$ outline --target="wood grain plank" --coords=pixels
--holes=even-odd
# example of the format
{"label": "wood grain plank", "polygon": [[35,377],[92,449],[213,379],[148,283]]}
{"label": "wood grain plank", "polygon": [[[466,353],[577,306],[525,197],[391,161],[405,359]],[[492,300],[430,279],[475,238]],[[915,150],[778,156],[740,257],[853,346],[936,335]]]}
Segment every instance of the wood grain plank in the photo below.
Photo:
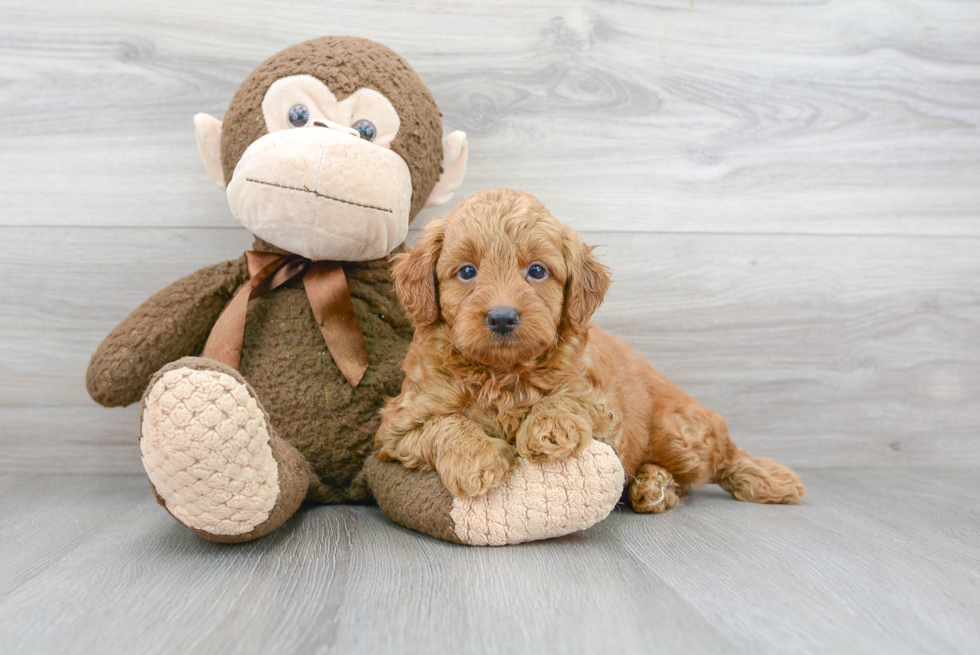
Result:
{"label": "wood grain plank", "polygon": [[[595,529],[616,530],[627,550],[666,580],[690,602],[694,602],[724,634],[742,636],[741,647],[756,652],[890,652],[895,653],[970,652],[980,643],[977,553],[978,532],[976,491],[980,480],[975,471],[957,475],[895,471],[805,472],[809,493],[802,507],[784,508],[733,504],[722,506],[723,494],[713,489],[696,492],[683,512],[667,513],[655,530],[640,516],[624,512],[619,523],[604,522]],[[951,530],[962,533],[950,539]],[[945,484],[935,484],[947,475]]]}
{"label": "wood grain plank", "polygon": [[[574,647],[588,649],[611,644],[625,650],[704,652],[731,651],[731,645],[653,575],[634,569],[629,559],[602,557],[603,544],[579,536],[564,540],[565,564],[548,547],[505,550],[465,548],[423,537],[387,523],[375,508],[323,508],[307,511],[265,540],[231,547],[207,543],[177,525],[145,493],[135,494],[133,506],[115,522],[105,522],[100,537],[83,541],[0,600],[0,635],[6,648],[87,652],[135,648],[146,653],[191,652],[524,652],[564,639],[573,625],[581,641]],[[549,580],[570,561],[579,561],[578,573],[557,589]],[[46,538],[57,541],[73,531],[55,528]],[[83,477],[79,486],[60,491],[76,494],[88,485]],[[88,601],[82,603],[71,600],[82,592]]]}
{"label": "wood grain plank", "polygon": [[124,524],[132,520],[135,508],[147,505],[135,500],[144,497],[148,490],[145,480],[138,476],[56,477],[41,474],[0,477],[0,488],[7,499],[18,498],[18,503],[8,502],[0,516],[0,532],[3,536],[3,556],[0,560],[0,600],[5,599],[36,576],[43,573],[88,540],[101,538],[107,524],[117,523]]}
{"label": "wood grain plank", "polygon": [[[615,281],[596,321],[635,344],[636,349],[698,399],[726,416],[736,441],[750,450],[799,466],[979,466],[980,452],[976,418],[980,413],[980,310],[975,281],[980,277],[980,239],[730,235],[628,235],[606,232],[583,235],[613,267]],[[0,466],[9,470],[140,471],[133,449],[137,416],[131,411],[95,408],[84,390],[84,370],[96,345],[133,307],[172,280],[207,264],[232,258],[250,243],[245,230],[138,230],[95,228],[4,228],[0,246],[0,303],[6,308],[0,319]]]}
{"label": "wood grain plank", "polygon": [[[143,472],[139,447],[139,409],[137,405],[121,409],[105,409],[92,404],[88,406],[68,406],[58,405],[0,409],[0,472],[75,473],[87,473],[107,475]],[[75,383],[84,385],[80,379]]]}
{"label": "wood grain plank", "polygon": [[[702,402],[726,416],[734,438],[747,448],[806,466],[911,466],[919,458],[944,466],[976,466],[980,452],[976,419],[980,411],[980,323],[980,302],[975,285],[980,273],[980,244],[973,240],[816,237],[694,236],[596,236],[594,243],[607,243],[608,260],[615,263],[616,281],[596,321],[634,343],[638,351]],[[644,256],[628,254],[633,248]]]}
{"label": "wood grain plank", "polygon": [[980,537],[980,478],[975,471],[891,471],[804,471],[811,492],[802,506],[763,506],[735,502],[719,491],[696,490],[686,505],[660,516],[639,516],[623,508],[589,531],[558,540],[501,548],[468,548],[436,541],[388,523],[374,507],[327,507],[305,510],[277,532],[256,542],[234,546],[207,543],[182,528],[154,503],[142,477],[0,476],[0,488],[18,512],[15,519],[0,518],[0,640],[6,652],[270,652],[643,652],[780,652],[974,652],[980,643],[977,542]]}
{"label": "wood grain plank", "polygon": [[580,229],[682,232],[980,235],[980,5],[949,0],[772,3],[754,1],[636,2],[501,2],[337,3],[194,2],[138,3],[110,0],[86,3],[6,2],[0,44],[0,197],[4,197],[1,225],[232,226],[230,214],[197,160],[190,119],[199,110],[221,116],[239,82],[258,62],[288,44],[325,33],[351,33],[386,42],[408,58],[431,86],[445,113],[446,129],[465,129],[471,137],[470,172],[459,197],[484,188],[511,186],[535,193]]}

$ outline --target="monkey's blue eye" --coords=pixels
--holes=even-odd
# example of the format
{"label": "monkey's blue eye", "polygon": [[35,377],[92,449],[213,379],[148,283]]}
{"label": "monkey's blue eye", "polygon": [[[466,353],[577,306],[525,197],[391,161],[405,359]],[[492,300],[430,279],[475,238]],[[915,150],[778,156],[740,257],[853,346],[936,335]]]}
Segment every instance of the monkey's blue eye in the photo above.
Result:
{"label": "monkey's blue eye", "polygon": [[290,109],[288,115],[289,123],[294,127],[303,127],[310,121],[310,114],[308,109],[305,105],[297,104]]}
{"label": "monkey's blue eye", "polygon": [[477,275],[477,271],[475,267],[471,265],[466,265],[459,269],[457,274],[460,279],[465,281],[472,279]]}
{"label": "monkey's blue eye", "polygon": [[547,274],[547,270],[541,265],[538,264],[534,264],[529,267],[528,272],[528,276],[536,280],[540,280],[545,278]]}
{"label": "monkey's blue eye", "polygon": [[377,131],[375,125],[367,120],[363,119],[357,121],[352,125],[353,129],[357,130],[362,138],[368,141],[373,141],[377,135]]}

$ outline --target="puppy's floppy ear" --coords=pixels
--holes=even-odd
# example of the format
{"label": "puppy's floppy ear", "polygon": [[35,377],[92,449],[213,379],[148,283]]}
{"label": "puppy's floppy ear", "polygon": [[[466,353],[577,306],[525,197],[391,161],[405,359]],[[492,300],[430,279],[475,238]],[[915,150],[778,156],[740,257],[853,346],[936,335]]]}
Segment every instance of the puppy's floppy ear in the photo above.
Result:
{"label": "puppy's floppy ear", "polygon": [[429,325],[436,322],[440,316],[437,295],[435,265],[440,254],[445,230],[443,218],[431,222],[426,226],[414,248],[409,253],[396,256],[392,272],[397,294],[412,323],[418,327]]}
{"label": "puppy's floppy ear", "polygon": [[565,285],[564,322],[573,329],[584,327],[601,304],[611,283],[610,269],[598,261],[593,253],[594,247],[585,245],[574,230],[567,228],[563,236],[563,247],[568,274]]}

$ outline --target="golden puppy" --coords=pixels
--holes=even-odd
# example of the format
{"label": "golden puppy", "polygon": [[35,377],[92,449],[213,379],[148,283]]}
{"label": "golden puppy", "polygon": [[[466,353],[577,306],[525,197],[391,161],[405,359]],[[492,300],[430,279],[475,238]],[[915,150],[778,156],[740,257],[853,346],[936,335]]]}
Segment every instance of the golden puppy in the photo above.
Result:
{"label": "golden puppy", "polygon": [[677,505],[693,484],[716,482],[740,500],[770,503],[799,502],[805,491],[797,474],[772,460],[753,457],[731,443],[722,417],[697,403],[632,351],[631,346],[589,322],[611,283],[608,272],[572,229],[553,218],[542,203],[529,194],[504,189],[478,193],[459,204],[446,218],[429,223],[411,254],[401,255],[393,269],[397,292],[417,330],[403,366],[406,375],[400,395],[388,401],[376,440],[382,459],[398,460],[408,467],[434,468],[453,495],[479,495],[504,481],[517,456],[533,459],[567,458],[595,437],[613,447],[621,458],[629,481],[629,495],[636,512],[660,512]]}

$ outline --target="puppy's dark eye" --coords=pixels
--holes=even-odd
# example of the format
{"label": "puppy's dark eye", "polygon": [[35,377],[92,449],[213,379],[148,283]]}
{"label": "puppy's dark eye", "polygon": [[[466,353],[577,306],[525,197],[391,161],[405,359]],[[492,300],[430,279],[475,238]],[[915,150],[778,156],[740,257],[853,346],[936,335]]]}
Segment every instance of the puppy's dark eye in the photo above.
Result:
{"label": "puppy's dark eye", "polygon": [[475,267],[471,265],[466,265],[461,267],[457,273],[458,277],[464,281],[473,279],[477,275],[477,271]]}
{"label": "puppy's dark eye", "polygon": [[288,119],[290,124],[294,127],[303,127],[309,122],[310,118],[309,110],[305,105],[297,104],[290,109],[288,113]]}
{"label": "puppy's dark eye", "polygon": [[529,267],[528,272],[528,276],[535,280],[539,280],[544,279],[547,275],[547,271],[542,265],[538,264],[534,264]]}
{"label": "puppy's dark eye", "polygon": [[375,125],[370,121],[362,119],[357,121],[352,125],[353,129],[357,130],[362,138],[368,141],[372,141],[376,138],[377,132]]}

